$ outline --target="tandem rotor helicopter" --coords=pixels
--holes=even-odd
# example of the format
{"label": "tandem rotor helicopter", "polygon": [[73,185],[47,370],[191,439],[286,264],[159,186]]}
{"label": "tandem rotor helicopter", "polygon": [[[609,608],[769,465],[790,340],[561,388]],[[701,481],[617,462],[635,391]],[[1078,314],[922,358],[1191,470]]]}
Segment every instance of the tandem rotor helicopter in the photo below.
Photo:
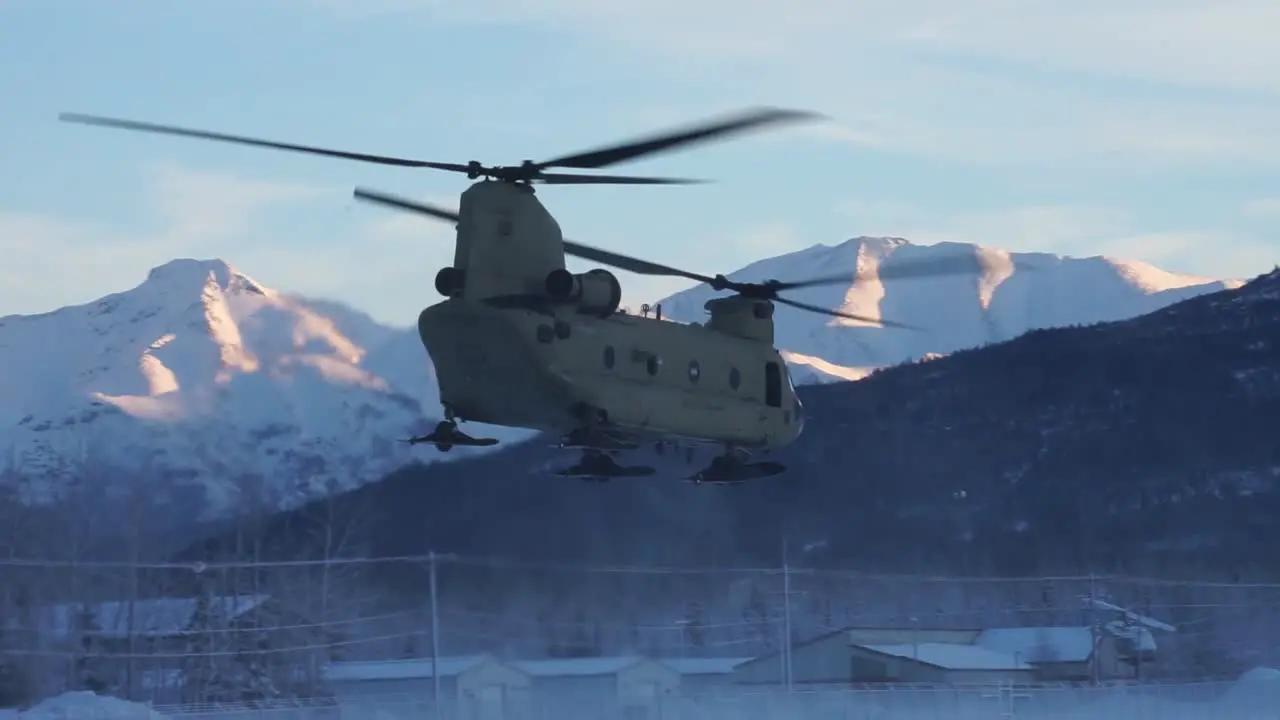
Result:
{"label": "tandem rotor helicopter", "polygon": [[[818,118],[813,113],[764,108],[587,152],[513,166],[445,163],[354,153],[155,124],[63,113],[62,121],[206,139],[398,166],[430,168],[464,174],[475,182],[462,192],[457,212],[371,190],[355,189],[358,199],[456,224],[454,264],[438,271],[433,285],[446,299],[421,311],[417,332],[434,365],[444,418],[430,434],[408,440],[447,451],[456,446],[491,446],[498,440],[468,436],[457,427],[461,420],[542,431],[560,437],[559,447],[582,451],[581,461],[559,474],[595,481],[654,474],[654,468],[620,465],[612,456],[652,441],[658,449],[697,444],[714,444],[725,451],[689,480],[697,483],[732,484],[785,472],[780,462],[752,462],[752,453],[787,446],[801,434],[806,418],[783,358],[774,345],[774,304],[889,326],[906,326],[782,298],[780,291],[851,282],[850,274],[797,281],[738,282],[647,261],[563,239],[559,223],[535,196],[534,184],[686,184],[698,180],[546,172],[553,168],[596,169],[755,128]],[[565,268],[566,255],[637,274],[687,278],[733,294],[706,302],[707,323],[682,324],[620,310],[622,291],[618,277],[601,267],[576,275]],[[972,265],[935,264],[893,267],[893,277],[921,277],[972,272]]]}

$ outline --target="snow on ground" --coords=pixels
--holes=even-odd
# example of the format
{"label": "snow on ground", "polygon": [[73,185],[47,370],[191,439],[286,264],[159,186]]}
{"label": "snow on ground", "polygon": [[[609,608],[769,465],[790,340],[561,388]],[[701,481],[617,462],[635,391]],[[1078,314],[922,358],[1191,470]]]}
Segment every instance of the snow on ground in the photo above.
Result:
{"label": "snow on ground", "polygon": [[166,716],[154,711],[146,705],[108,696],[98,695],[89,691],[78,691],[66,693],[44,700],[28,709],[20,711],[0,711],[0,718],[16,720],[169,720]]}
{"label": "snow on ground", "polygon": [[[793,694],[756,689],[711,691],[704,697],[680,701],[679,716],[691,720],[949,720],[996,720],[1007,717],[1022,720],[1280,720],[1280,669],[1258,668],[1244,673],[1237,682],[1104,688],[1047,688],[1014,692],[1014,714],[1008,714],[1008,695],[1002,696],[997,686],[960,692],[943,688],[887,688],[883,690],[813,692],[799,686]],[[188,715],[205,720],[228,720],[253,717],[259,720],[300,720],[332,716],[332,709],[306,708],[291,703],[248,710],[228,707],[212,713],[208,708],[186,712],[170,707],[163,715],[145,705],[89,692],[69,692],[43,701],[24,711],[0,710],[0,720],[168,720]],[[430,704],[429,693],[419,699],[400,695],[383,697],[361,694],[360,706],[377,718],[423,718]],[[542,717],[556,717],[556,709],[579,706],[575,698],[533,697]]]}

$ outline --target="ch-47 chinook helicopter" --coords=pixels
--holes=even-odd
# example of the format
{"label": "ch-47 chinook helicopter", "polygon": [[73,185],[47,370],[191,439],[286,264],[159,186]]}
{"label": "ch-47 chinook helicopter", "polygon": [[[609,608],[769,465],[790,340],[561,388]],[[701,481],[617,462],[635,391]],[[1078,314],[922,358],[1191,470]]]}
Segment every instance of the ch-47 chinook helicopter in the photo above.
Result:
{"label": "ch-47 chinook helicopter", "polygon": [[[726,451],[689,479],[698,483],[736,483],[782,473],[786,468],[777,462],[752,462],[752,452],[774,450],[795,441],[804,428],[804,413],[783,358],[774,346],[774,303],[834,316],[899,327],[906,326],[798,302],[778,295],[783,290],[850,282],[850,274],[799,281],[751,283],[700,274],[564,240],[558,222],[535,195],[534,184],[674,184],[702,182],[684,179],[553,173],[550,168],[595,169],[762,126],[819,117],[805,112],[763,109],[544,162],[525,161],[517,167],[446,163],[361,154],[161,125],[65,113],[64,121],[200,138],[398,166],[431,168],[459,173],[477,181],[461,193],[458,212],[374,191],[355,189],[356,198],[456,224],[454,264],[438,271],[434,287],[446,299],[421,311],[418,332],[435,368],[444,418],[430,434],[408,440],[447,451],[456,446],[489,446],[497,440],[471,437],[458,429],[459,420],[538,430],[560,437],[559,447],[581,450],[582,460],[559,474],[595,480],[654,474],[652,467],[623,467],[611,455],[652,441],[658,445],[716,444]],[[567,255],[643,275],[683,277],[733,294],[706,302],[707,323],[682,324],[620,310],[622,290],[616,275],[600,267],[577,275],[564,268]],[[969,265],[895,266],[895,278],[973,272]]]}

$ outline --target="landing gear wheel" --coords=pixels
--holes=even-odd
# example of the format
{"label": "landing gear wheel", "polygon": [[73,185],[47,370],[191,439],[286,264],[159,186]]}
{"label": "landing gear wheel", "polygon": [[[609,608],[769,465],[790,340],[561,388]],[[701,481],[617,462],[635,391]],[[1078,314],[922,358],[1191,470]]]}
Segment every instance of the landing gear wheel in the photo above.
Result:
{"label": "landing gear wheel", "polygon": [[750,456],[740,449],[729,448],[726,453],[713,459],[708,467],[686,479],[695,484],[719,484],[723,485],[740,484],[749,480],[775,476],[786,471],[786,467],[780,463],[768,461],[762,462],[748,462]]}
{"label": "landing gear wheel", "polygon": [[[432,432],[424,436],[412,437],[406,441],[410,444],[428,443],[433,445],[441,452],[448,452],[456,446],[477,447],[486,447],[498,444],[498,440],[491,438],[474,438],[458,430],[456,421],[451,418],[440,421]],[[452,415],[451,411],[446,407],[446,415]]]}
{"label": "landing gear wheel", "polygon": [[588,482],[605,482],[613,478],[626,477],[640,477],[652,475],[656,472],[653,468],[642,466],[621,466],[607,453],[596,450],[586,450],[578,463],[568,468],[558,471],[557,474],[566,477],[576,477]]}

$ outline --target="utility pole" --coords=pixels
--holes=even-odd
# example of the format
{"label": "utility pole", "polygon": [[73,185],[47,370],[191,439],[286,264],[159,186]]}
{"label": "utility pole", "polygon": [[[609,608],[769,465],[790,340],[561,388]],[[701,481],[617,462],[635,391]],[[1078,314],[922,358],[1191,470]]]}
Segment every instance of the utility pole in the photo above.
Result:
{"label": "utility pole", "polygon": [[791,661],[792,647],[791,608],[790,597],[791,593],[789,567],[788,546],[787,539],[784,534],[782,543],[783,563],[783,579],[784,583],[783,596],[784,607],[783,618],[783,673],[785,686],[788,693],[792,693],[792,670]]}
{"label": "utility pole", "polygon": [[441,688],[439,668],[439,618],[437,594],[437,570],[436,553],[432,550],[429,554],[429,574],[432,656],[433,706],[433,715],[437,720],[441,717],[440,708]]}
{"label": "utility pole", "polygon": [[1097,652],[1100,642],[1100,627],[1096,617],[1097,599],[1097,591],[1094,573],[1090,572],[1089,580],[1088,614],[1092,645],[1090,659],[1090,673],[1092,682],[1095,687],[1100,684],[1100,670]]}

